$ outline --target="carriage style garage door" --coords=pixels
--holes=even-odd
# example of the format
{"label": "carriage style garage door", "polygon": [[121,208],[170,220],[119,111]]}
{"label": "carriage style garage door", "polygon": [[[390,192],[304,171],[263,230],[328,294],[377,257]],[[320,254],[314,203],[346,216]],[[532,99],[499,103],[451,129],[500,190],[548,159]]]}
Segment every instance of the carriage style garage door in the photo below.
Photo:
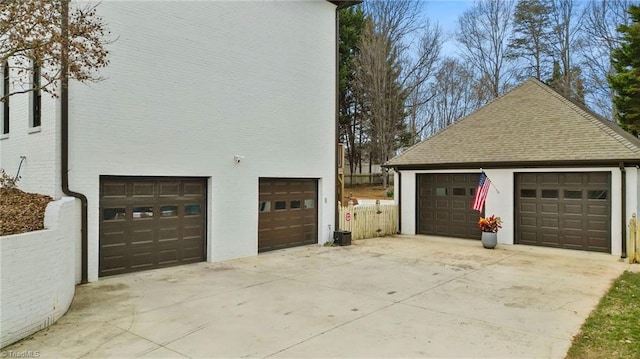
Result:
{"label": "carriage style garage door", "polygon": [[476,173],[457,173],[453,174],[417,174],[417,233],[423,234],[474,239],[480,239],[481,233],[477,225],[478,218],[482,213],[471,209],[480,174]]}
{"label": "carriage style garage door", "polygon": [[99,256],[99,275],[104,276],[197,262],[205,260],[206,216],[206,179],[183,178],[111,177],[103,176],[100,181]]}
{"label": "carriage style garage door", "polygon": [[262,178],[259,182],[259,202],[258,207],[259,215],[258,238],[258,251],[261,252],[303,245],[314,244],[318,242],[317,179],[284,179]]}
{"label": "carriage style garage door", "polygon": [[611,200],[610,196],[611,180],[610,172],[573,172],[569,173],[515,173],[516,224],[515,243],[601,252],[611,252]]}

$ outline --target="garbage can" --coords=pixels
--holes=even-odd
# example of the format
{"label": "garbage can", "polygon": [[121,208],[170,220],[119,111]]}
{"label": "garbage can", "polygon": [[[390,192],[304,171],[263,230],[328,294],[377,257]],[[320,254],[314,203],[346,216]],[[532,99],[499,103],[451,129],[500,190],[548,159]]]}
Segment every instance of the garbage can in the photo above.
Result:
{"label": "garbage can", "polygon": [[350,231],[338,230],[339,231],[334,231],[334,239],[335,243],[341,246],[347,246],[351,245],[351,233]]}

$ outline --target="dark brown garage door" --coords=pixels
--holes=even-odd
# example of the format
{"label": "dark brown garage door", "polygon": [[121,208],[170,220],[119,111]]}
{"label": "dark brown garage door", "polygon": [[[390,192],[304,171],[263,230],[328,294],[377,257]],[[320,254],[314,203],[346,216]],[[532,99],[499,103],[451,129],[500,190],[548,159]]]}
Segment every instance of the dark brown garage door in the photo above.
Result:
{"label": "dark brown garage door", "polygon": [[100,249],[99,276],[105,276],[203,261],[205,257],[206,219],[206,179],[178,178],[110,177],[102,176],[100,182]]}
{"label": "dark brown garage door", "polygon": [[477,225],[478,219],[481,213],[471,209],[480,174],[474,173],[457,173],[455,174],[417,174],[417,233],[422,234],[475,239],[480,239],[481,233]]}
{"label": "dark brown garage door", "polygon": [[611,197],[610,193],[611,177],[609,172],[573,172],[571,173],[515,173],[516,187],[515,191],[516,207],[516,234],[515,243],[601,252],[611,252]]}
{"label": "dark brown garage door", "polygon": [[317,180],[309,179],[278,179],[266,178],[259,180],[259,202],[258,206],[259,216],[258,241],[258,251],[261,252],[303,245],[314,244],[318,242]]}

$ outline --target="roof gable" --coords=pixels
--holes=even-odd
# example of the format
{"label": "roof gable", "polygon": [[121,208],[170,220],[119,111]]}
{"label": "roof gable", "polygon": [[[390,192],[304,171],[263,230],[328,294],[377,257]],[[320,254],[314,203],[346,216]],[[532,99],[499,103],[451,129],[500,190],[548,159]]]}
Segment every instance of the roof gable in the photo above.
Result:
{"label": "roof gable", "polygon": [[400,155],[387,162],[387,166],[396,167],[457,165],[488,164],[551,162],[614,162],[624,160],[640,162],[640,141],[624,131],[618,126],[589,111],[564,97],[550,87],[535,79],[531,79],[457,122],[430,138],[412,147]]}

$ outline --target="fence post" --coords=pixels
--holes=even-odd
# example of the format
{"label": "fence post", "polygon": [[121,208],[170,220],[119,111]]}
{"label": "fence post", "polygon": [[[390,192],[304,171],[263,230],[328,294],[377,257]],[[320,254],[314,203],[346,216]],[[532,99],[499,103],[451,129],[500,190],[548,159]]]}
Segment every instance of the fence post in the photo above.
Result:
{"label": "fence post", "polygon": [[[354,235],[352,231],[352,222],[354,221],[355,217],[353,213],[354,211],[354,204],[352,200],[350,199],[349,198],[347,210],[347,214],[345,214],[349,216],[349,221],[347,221],[346,226],[348,227],[348,231],[352,232],[352,239]],[[344,229],[347,230],[347,228]]]}
{"label": "fence post", "polygon": [[629,235],[629,239],[627,243],[627,252],[629,263],[640,263],[640,234],[637,232],[640,231],[640,227],[637,222],[637,217],[634,212],[630,221]]}

